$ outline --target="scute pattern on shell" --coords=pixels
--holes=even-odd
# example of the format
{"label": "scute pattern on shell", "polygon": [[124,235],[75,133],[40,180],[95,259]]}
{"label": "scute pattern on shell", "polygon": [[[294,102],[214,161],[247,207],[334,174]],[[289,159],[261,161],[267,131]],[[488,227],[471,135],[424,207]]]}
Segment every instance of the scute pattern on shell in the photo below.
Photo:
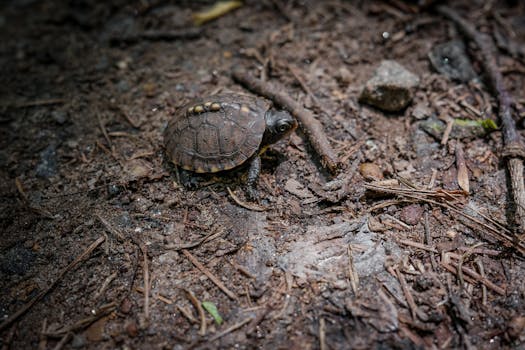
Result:
{"label": "scute pattern on shell", "polygon": [[[184,169],[200,173],[212,173],[233,168],[243,163],[259,149],[265,129],[264,113],[271,107],[265,100],[246,95],[229,93],[216,95],[201,99],[194,100],[179,109],[169,122],[164,134],[166,150],[172,162]],[[220,105],[220,109],[216,108]]]}

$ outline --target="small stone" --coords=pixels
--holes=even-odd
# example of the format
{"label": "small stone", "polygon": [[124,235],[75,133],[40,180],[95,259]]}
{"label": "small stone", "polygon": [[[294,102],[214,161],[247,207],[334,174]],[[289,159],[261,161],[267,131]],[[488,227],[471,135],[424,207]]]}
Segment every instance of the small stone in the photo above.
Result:
{"label": "small stone", "polygon": [[419,103],[414,108],[411,114],[415,119],[420,120],[426,119],[432,115],[432,110],[427,106],[423,104]]}
{"label": "small stone", "polygon": [[86,340],[84,336],[76,334],[74,334],[71,342],[71,346],[74,348],[81,348],[85,346],[86,344]]}
{"label": "small stone", "polygon": [[423,214],[423,209],[420,205],[416,204],[412,204],[405,207],[401,210],[400,216],[400,220],[404,222],[409,225],[415,225],[420,222]]}
{"label": "small stone", "polygon": [[450,239],[455,239],[457,235],[457,232],[453,230],[447,230],[447,233],[446,231],[445,236],[449,238]]}
{"label": "small stone", "polygon": [[337,70],[335,77],[342,85],[347,85],[351,83],[354,80],[355,76],[351,73],[349,69],[343,66]]}
{"label": "small stone", "polygon": [[127,69],[129,65],[129,61],[127,60],[121,60],[116,63],[117,68],[119,68],[121,70],[125,70]]}
{"label": "small stone", "polygon": [[509,322],[507,327],[507,331],[510,337],[514,339],[518,339],[519,338],[523,335],[525,335],[525,316],[514,316]]}
{"label": "small stone", "polygon": [[68,116],[66,112],[62,110],[56,110],[52,112],[51,113],[51,118],[56,122],[61,125],[65,124],[68,118]]}
{"label": "small stone", "polygon": [[120,193],[122,189],[121,186],[114,184],[109,184],[107,188],[108,196],[111,198],[116,196]]}
{"label": "small stone", "polygon": [[158,257],[158,263],[162,265],[175,265],[178,260],[179,256],[179,254],[175,251],[167,251],[169,252],[163,254]]}
{"label": "small stone", "polygon": [[49,178],[56,175],[57,169],[57,160],[56,149],[55,145],[48,145],[44,150],[40,152],[40,158],[39,162],[36,167],[36,176],[43,178]]}
{"label": "small stone", "polygon": [[124,79],[123,79],[119,81],[118,82],[116,85],[118,91],[122,93],[128,92],[131,88],[131,87],[128,81]]}
{"label": "small stone", "polygon": [[360,102],[366,103],[385,111],[390,112],[396,112],[401,110],[408,106],[413,97],[413,91],[419,84],[419,78],[415,75],[396,62],[389,60],[384,60],[376,70],[373,77],[366,83],[359,98]]}
{"label": "small stone", "polygon": [[133,305],[130,299],[126,297],[122,302],[120,306],[120,310],[123,314],[127,314],[130,313],[131,310]]}
{"label": "small stone", "polygon": [[411,168],[411,165],[409,161],[404,159],[400,159],[392,162],[393,167],[396,172],[401,172]]}
{"label": "small stone", "polygon": [[376,164],[372,163],[362,163],[359,167],[359,171],[362,176],[367,180],[370,180],[375,181],[380,180],[384,178],[383,173],[380,168]]}
{"label": "small stone", "polygon": [[347,281],[340,279],[338,280],[336,280],[333,284],[333,288],[335,289],[342,290],[346,290],[348,288],[348,284]]}
{"label": "small stone", "polygon": [[126,324],[125,328],[127,333],[130,337],[135,337],[138,335],[139,331],[137,324],[135,321],[130,321]]}
{"label": "small stone", "polygon": [[116,217],[116,221],[119,226],[122,227],[128,227],[131,225],[132,221],[132,219],[128,211],[123,211]]}

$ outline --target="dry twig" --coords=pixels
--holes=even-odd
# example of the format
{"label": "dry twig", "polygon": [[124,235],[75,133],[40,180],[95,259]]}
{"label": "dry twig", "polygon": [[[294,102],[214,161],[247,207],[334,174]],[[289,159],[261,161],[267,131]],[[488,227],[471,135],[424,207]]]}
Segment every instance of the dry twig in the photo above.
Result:
{"label": "dry twig", "polygon": [[464,212],[458,204],[464,195],[464,191],[428,190],[423,190],[387,187],[374,184],[364,184],[365,188],[373,191],[394,194],[400,197],[404,197],[423,202],[440,206],[460,215],[485,229],[485,233],[497,240],[511,246],[524,256],[525,254],[525,242],[518,240],[510,234],[510,230],[501,225],[495,221],[485,216],[478,212],[475,213],[489,223],[484,222],[480,219]]}
{"label": "dry twig", "polygon": [[[505,295],[505,290],[479,274],[476,272],[462,265],[461,271],[465,274],[462,278],[466,281],[472,284],[482,283],[484,285],[488,288],[497,293],[501,295]],[[447,263],[442,261],[441,265],[447,270],[453,274],[458,275],[459,271],[459,264],[454,262]]]}
{"label": "dry twig", "polygon": [[214,275],[202,264],[187,250],[183,248],[182,252],[188,259],[194,265],[203,273],[220,289],[230,298],[233,300],[238,300],[238,297],[231,291]]}
{"label": "dry twig", "polygon": [[47,328],[47,318],[44,318],[43,322],[42,323],[42,327],[41,331],[39,335],[39,339],[38,350],[46,350],[47,348],[47,337],[44,333],[46,332]]}
{"label": "dry twig", "polygon": [[66,100],[61,98],[52,98],[50,99],[46,99],[30,101],[22,102],[13,104],[12,106],[10,105],[6,106],[9,107],[21,108],[34,107],[45,106],[58,104],[62,104],[66,102]]}
{"label": "dry twig", "polygon": [[116,310],[116,303],[112,302],[104,305],[95,311],[93,315],[87,317],[80,320],[69,326],[65,326],[55,330],[46,330],[43,334],[49,337],[56,338],[62,337],[66,335],[88,327],[89,326],[100,319],[107,316]]}
{"label": "dry twig", "polygon": [[233,79],[244,85],[249,89],[256,93],[266,97],[270,99],[283,108],[287,110],[299,120],[302,129],[317,153],[321,158],[321,164],[325,167],[332,173],[336,173],[340,164],[339,160],[331,146],[325,133],[324,133],[322,124],[316,119],[312,113],[301,106],[286,93],[284,87],[278,85],[273,83],[264,82],[241,70],[233,70]]}
{"label": "dry twig", "polygon": [[225,231],[224,227],[221,227],[217,230],[215,230],[211,232],[205,236],[200,239],[193,242],[178,244],[169,244],[164,247],[166,249],[178,250],[187,249],[191,249],[199,246],[204,243],[208,242],[218,237],[224,233]]}
{"label": "dry twig", "polygon": [[227,187],[227,190],[232,199],[236,202],[235,203],[244,208],[249,210],[256,211],[266,211],[267,209],[261,206],[252,203],[248,203],[243,201],[239,199],[229,187]]}
{"label": "dry twig", "polygon": [[240,328],[246,324],[252,321],[253,317],[249,317],[244,320],[238,323],[233,325],[225,330],[219,333],[210,339],[209,342],[212,342],[236,330]]}
{"label": "dry twig", "polygon": [[[169,305],[173,303],[173,301],[168,297],[164,296],[160,294],[158,294],[154,295],[156,299],[157,299]],[[136,291],[142,294],[144,294],[144,289],[140,287],[136,287],[135,290]]]}
{"label": "dry twig", "polygon": [[474,41],[480,50],[481,56],[481,63],[485,71],[490,84],[497,98],[499,107],[499,117],[502,124],[504,144],[504,149],[503,154],[507,159],[507,165],[510,173],[511,183],[511,188],[516,209],[516,223],[518,227],[518,232],[522,232],[525,227],[525,187],[523,173],[523,158],[525,158],[525,148],[520,136],[516,129],[515,123],[512,116],[511,106],[513,102],[512,98],[505,87],[502,75],[497,64],[496,55],[497,50],[490,36],[477,31],[473,24],[470,23],[457,14],[457,11],[445,6],[441,6],[436,9],[443,15],[454,22],[468,39]]}
{"label": "dry twig", "polygon": [[149,270],[147,252],[147,247],[144,243],[140,242],[139,247],[143,256],[143,269],[144,291],[144,313],[146,321],[149,319],[149,300],[150,290],[151,284],[150,286]]}
{"label": "dry twig", "polygon": [[418,313],[418,309],[413,297],[409,289],[403,274],[401,273],[397,267],[395,267],[394,270],[397,276],[399,282],[403,291],[406,300],[410,310],[411,311],[412,319],[415,320]]}
{"label": "dry twig", "polygon": [[[433,247],[432,238],[432,236],[430,232],[429,222],[428,217],[429,217],[428,210],[426,210],[424,216],[424,222],[425,240],[426,244],[430,247]],[[436,270],[437,265],[436,260],[434,254],[430,254],[431,264],[433,270]]]}
{"label": "dry twig", "polygon": [[185,290],[186,293],[188,298],[197,310],[200,320],[200,327],[199,334],[203,337],[206,333],[206,321],[204,311],[200,302],[190,290]]}
{"label": "dry twig", "polygon": [[61,349],[69,342],[73,335],[72,333],[68,333],[64,335],[63,336],[59,342],[56,345],[53,349],[54,350],[59,350]]}
{"label": "dry twig", "polygon": [[326,350],[326,326],[325,319],[321,317],[319,321],[319,342],[320,350]]}
{"label": "dry twig", "polygon": [[420,249],[435,253],[439,253],[438,252],[434,247],[417,242],[414,241],[401,239],[402,240],[398,240],[398,243]]}

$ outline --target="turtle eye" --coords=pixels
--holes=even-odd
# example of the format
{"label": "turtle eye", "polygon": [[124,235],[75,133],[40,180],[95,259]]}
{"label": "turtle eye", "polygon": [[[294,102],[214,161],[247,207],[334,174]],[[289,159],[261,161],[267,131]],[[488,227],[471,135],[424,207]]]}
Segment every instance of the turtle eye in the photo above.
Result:
{"label": "turtle eye", "polygon": [[278,131],[281,133],[283,133],[287,131],[288,129],[288,125],[285,123],[278,125]]}

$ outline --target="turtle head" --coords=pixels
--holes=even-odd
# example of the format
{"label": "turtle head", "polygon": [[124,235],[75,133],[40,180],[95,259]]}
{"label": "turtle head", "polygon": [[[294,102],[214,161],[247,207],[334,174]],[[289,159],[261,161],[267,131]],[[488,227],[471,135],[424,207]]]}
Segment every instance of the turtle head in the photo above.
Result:
{"label": "turtle head", "polygon": [[278,111],[273,109],[271,109],[266,112],[265,117],[266,126],[262,142],[262,146],[266,146],[274,143],[278,141],[282,138],[291,133],[296,128],[298,124],[294,117],[287,112],[283,110]]}

